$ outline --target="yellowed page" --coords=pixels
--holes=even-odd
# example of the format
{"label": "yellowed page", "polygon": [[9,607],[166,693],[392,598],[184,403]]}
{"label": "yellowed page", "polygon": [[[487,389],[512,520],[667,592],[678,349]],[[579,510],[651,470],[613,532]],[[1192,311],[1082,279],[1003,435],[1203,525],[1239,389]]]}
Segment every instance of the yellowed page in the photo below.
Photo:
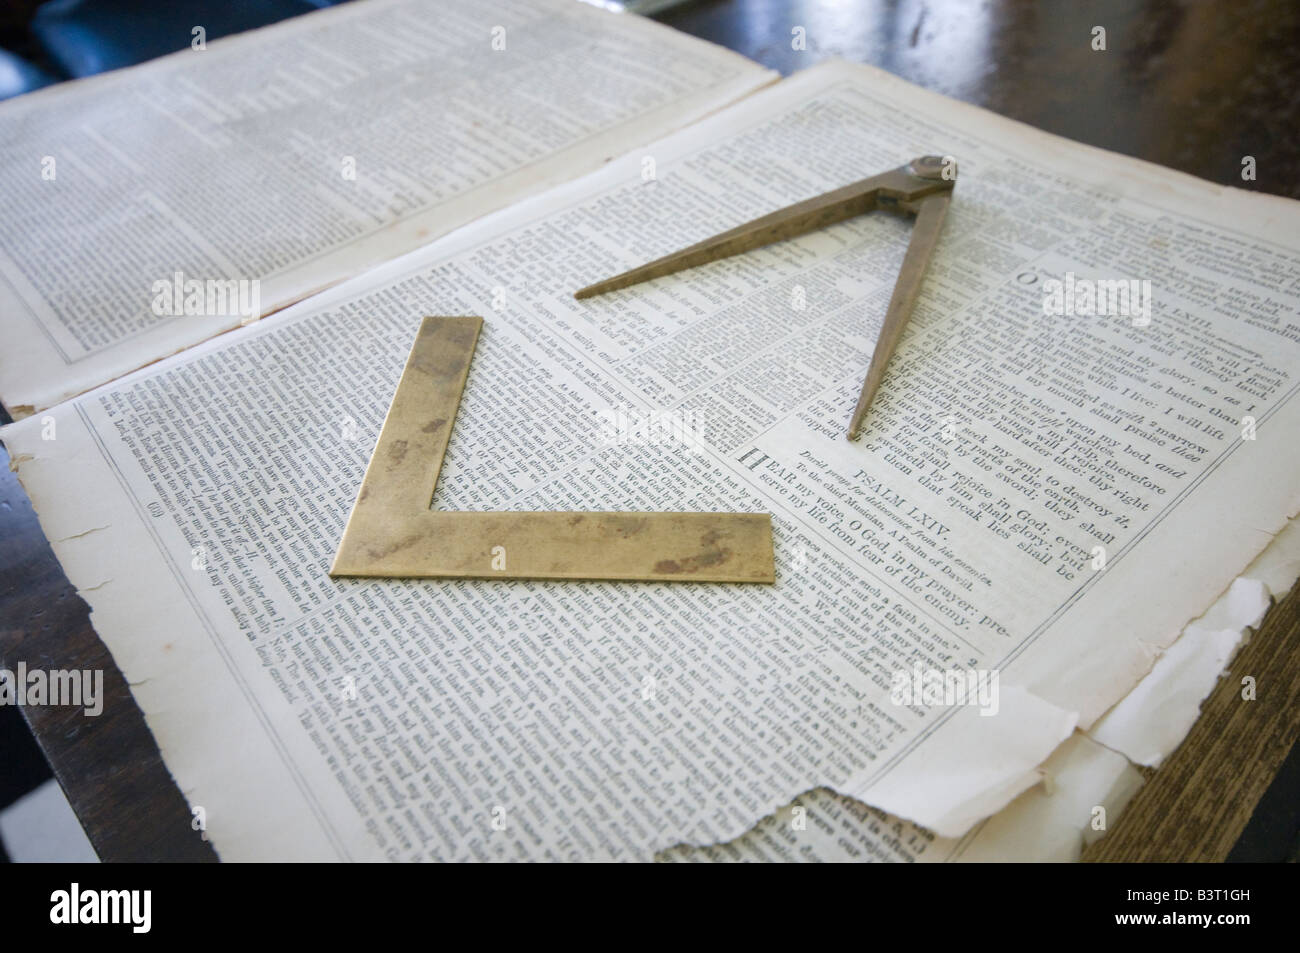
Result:
{"label": "yellowed page", "polygon": [[0,242],[0,318],[6,343],[0,354],[0,399],[15,418],[26,415],[267,313],[449,232],[470,220],[600,166],[611,157],[656,139],[747,94],[775,77],[745,58],[641,18],[609,14],[569,0],[369,0],[342,5],[121,71],[58,86],[0,105],[0,184],[6,227]]}
{"label": "yellowed page", "polygon": [[[7,429],[3,434],[70,579],[88,591],[96,626],[128,677],[173,771],[224,858],[648,858],[675,845],[729,843],[806,791],[825,787],[956,841],[1040,783],[1063,741],[1082,750],[1090,791],[1063,784],[1069,797],[1123,797],[1131,769],[1078,735],[1135,686],[1160,652],[1231,583],[1296,508],[1297,345],[1286,320],[1264,321],[1270,292],[1294,313],[1296,203],[1230,191],[1058,139],[918,90],[871,69],[834,65],[799,75],[687,130],[295,307]],[[774,517],[779,579],[774,587],[330,581],[325,572],[420,315],[481,313],[487,319],[442,476],[437,505],[465,508],[766,510]],[[907,235],[907,222],[879,215],[602,299],[574,302],[572,290],[728,226],[927,152],[949,152],[960,160],[956,198],[916,315],[861,442],[842,438]],[[1152,281],[1151,321],[1049,316],[1033,284],[1066,272]],[[894,701],[890,685],[915,666],[996,673],[999,694],[988,706]],[[1254,436],[1179,420],[1188,386],[1256,418]],[[691,440],[647,441],[603,426],[619,410],[632,417],[668,416]],[[1086,494],[1089,472],[1157,483],[1148,500],[1115,483]],[[1105,536],[1105,568],[1091,569],[1091,547]]]}
{"label": "yellowed page", "polygon": [[905,820],[825,788],[807,792],[730,843],[705,846],[679,845],[656,856],[658,861],[679,863],[776,862],[840,863],[882,862],[903,863],[1057,863],[1077,861],[1085,844],[1103,835],[1141,786],[1142,777],[1127,759],[1077,732],[1064,742],[1040,768],[1041,781],[961,838],[942,837]]}

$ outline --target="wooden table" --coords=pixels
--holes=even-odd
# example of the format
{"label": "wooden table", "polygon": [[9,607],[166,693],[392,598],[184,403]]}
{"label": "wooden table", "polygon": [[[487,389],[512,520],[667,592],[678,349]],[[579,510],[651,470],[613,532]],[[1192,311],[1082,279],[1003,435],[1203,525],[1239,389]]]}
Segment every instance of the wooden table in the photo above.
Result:
{"label": "wooden table", "polygon": [[[1071,139],[1164,165],[1222,184],[1300,198],[1300,147],[1295,128],[1300,102],[1300,6],[1289,0],[1087,0],[856,0],[831,4],[824,0],[700,0],[669,11],[655,19],[729,48],[787,74],[835,57],[878,66],[916,84]],[[1242,181],[1242,158],[1255,156],[1257,180]],[[1092,50],[1092,30],[1105,27],[1106,51]],[[806,50],[792,50],[792,29],[803,27]]]}
{"label": "wooden table", "polygon": [[[877,65],[913,82],[1068,137],[1182,170],[1220,183],[1300,198],[1300,142],[1294,130],[1300,94],[1300,6],[1288,2],[1154,3],[993,0],[983,3],[864,0],[836,5],[765,0],[704,1],[673,9],[658,19],[789,73],[834,56]],[[190,829],[189,813],[116,666],[90,624],[87,608],[62,573],[16,480],[6,467],[0,474],[0,665],[105,669],[106,710],[95,720],[55,707],[25,709],[25,715],[96,850],[104,860],[214,860],[213,850]],[[1223,860],[1300,734],[1300,591],[1292,591],[1235,660],[1186,742],[1136,797],[1109,835],[1086,853],[1093,860]],[[1259,700],[1244,705],[1237,694],[1241,673],[1256,676]],[[1244,156],[1255,157],[1256,181],[1240,178]],[[1107,50],[1092,50],[1093,27],[1105,27]],[[802,28],[806,50],[792,49],[795,27]]]}

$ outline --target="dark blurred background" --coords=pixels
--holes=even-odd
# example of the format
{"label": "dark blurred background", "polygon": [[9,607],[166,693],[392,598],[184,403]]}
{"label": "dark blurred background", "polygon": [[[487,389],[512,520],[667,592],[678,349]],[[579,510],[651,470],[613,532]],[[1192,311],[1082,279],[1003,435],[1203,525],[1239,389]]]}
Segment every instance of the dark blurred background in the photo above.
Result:
{"label": "dark blurred background", "polygon": [[[1175,168],[1216,182],[1300,198],[1300,145],[1293,131],[1300,113],[1300,3],[1290,0],[686,0],[655,14],[657,20],[732,49],[787,74],[832,57],[873,64],[919,85],[1075,139]],[[194,26],[202,25],[207,41],[335,4],[339,0],[0,0],[0,98],[139,62],[190,46]],[[1241,179],[1242,158],[1257,157],[1257,179]],[[1096,25],[1106,30],[1106,50],[1093,50],[1091,40]],[[795,29],[803,30],[803,50],[793,48]]]}
{"label": "dark blurred background", "polygon": [[79,78],[127,66],[191,46],[194,26],[202,26],[207,41],[329,6],[338,0],[45,0],[1,0],[0,19],[0,98],[7,98],[65,80]]}

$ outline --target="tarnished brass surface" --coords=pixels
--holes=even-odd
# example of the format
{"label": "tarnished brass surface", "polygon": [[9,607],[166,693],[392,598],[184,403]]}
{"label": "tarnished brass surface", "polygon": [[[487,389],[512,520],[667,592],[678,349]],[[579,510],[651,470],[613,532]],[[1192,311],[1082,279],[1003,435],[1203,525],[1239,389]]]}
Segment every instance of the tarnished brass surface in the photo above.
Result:
{"label": "tarnished brass surface", "polygon": [[330,572],[330,576],[449,577],[737,582],[775,582],[770,514],[615,512],[452,512],[431,510],[430,505],[482,323],[480,317],[428,317],[423,320],[395,394]]}
{"label": "tarnished brass surface", "polygon": [[950,192],[931,194],[919,204],[916,222],[877,340],[860,395],[850,420],[848,431],[849,440],[856,439],[861,429],[863,421],[879,388],[890,360],[910,319],[932,251],[937,242],[950,201]]}
{"label": "tarnished brass surface", "polygon": [[922,156],[901,167],[781,209],[576,292],[574,298],[583,299],[627,287],[801,235],[879,208],[918,214],[918,219],[878,339],[863,387],[848,428],[848,437],[855,440],[917,299],[926,267],[939,236],[956,178],[955,169],[941,156]]}

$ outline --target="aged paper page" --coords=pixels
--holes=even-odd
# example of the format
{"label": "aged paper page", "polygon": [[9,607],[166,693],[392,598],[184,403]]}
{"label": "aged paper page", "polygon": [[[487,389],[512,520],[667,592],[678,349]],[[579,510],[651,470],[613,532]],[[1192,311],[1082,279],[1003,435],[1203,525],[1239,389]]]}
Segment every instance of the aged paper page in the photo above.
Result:
{"label": "aged paper page", "polygon": [[796,861],[801,862],[1070,862],[1078,859],[1084,846],[1105,835],[1143,781],[1133,763],[1156,766],[1180,744],[1250,626],[1257,624],[1272,598],[1282,599],[1300,574],[1300,520],[1293,518],[1227,591],[1161,655],[1148,675],[1086,734],[1077,731],[1039,769],[1043,780],[961,838],[944,838],[846,796],[824,789],[807,792],[730,843],[703,847],[682,844],[656,858],[668,862]]}
{"label": "aged paper page", "polygon": [[1077,862],[1084,845],[1102,833],[1093,824],[1110,825],[1142,784],[1141,775],[1124,757],[1075,732],[1041,767],[1042,781],[961,838],[944,838],[902,819],[824,788],[805,793],[790,805],[764,819],[744,835],[726,844],[702,846],[679,845],[656,856],[659,862],[798,862],[821,863],[870,862],[921,863],[1021,862]]}
{"label": "aged paper page", "polygon": [[0,243],[0,304],[7,344],[0,356],[0,400],[19,418],[294,301],[559,181],[567,180],[718,109],[775,77],[735,54],[638,17],[621,17],[566,0],[486,0],[474,3],[372,0],[333,8],[127,70],[56,87],[0,105],[0,200],[8,226]]}
{"label": "aged paper page", "polygon": [[[1136,685],[1158,655],[1241,572],[1297,507],[1296,401],[1297,205],[1234,192],[1044,135],[862,68],[834,65],[796,76],[644,151],[613,163],[295,307],[7,429],[3,436],[71,580],[88,591],[95,624],[129,678],[170,766],[224,858],[646,858],[679,844],[726,844],[807,791],[823,787],[955,840],[1041,782],[1040,766]],[[779,578],[775,587],[328,580],[325,572],[421,315],[461,313],[487,318],[434,505],[458,508],[729,510],[773,513]],[[907,236],[908,222],[881,214],[605,298],[574,302],[572,290],[749,218],[931,151],[960,157],[957,197],[917,312],[861,442],[842,438]],[[1064,275],[1151,280],[1150,319],[1045,315],[1043,283]],[[997,694],[976,706],[891,698],[897,675],[918,670],[996,673]],[[1128,765],[1081,741],[1091,785],[1122,795]]]}
{"label": "aged paper page", "polygon": [[1186,628],[1182,636],[1159,657],[1148,676],[1091,728],[1090,737],[1144,765],[1157,767],[1181,742],[1199,714],[1201,706],[1252,629],[1259,624],[1272,601],[1284,598],[1300,573],[1300,520],[1293,518],[1210,609]]}

